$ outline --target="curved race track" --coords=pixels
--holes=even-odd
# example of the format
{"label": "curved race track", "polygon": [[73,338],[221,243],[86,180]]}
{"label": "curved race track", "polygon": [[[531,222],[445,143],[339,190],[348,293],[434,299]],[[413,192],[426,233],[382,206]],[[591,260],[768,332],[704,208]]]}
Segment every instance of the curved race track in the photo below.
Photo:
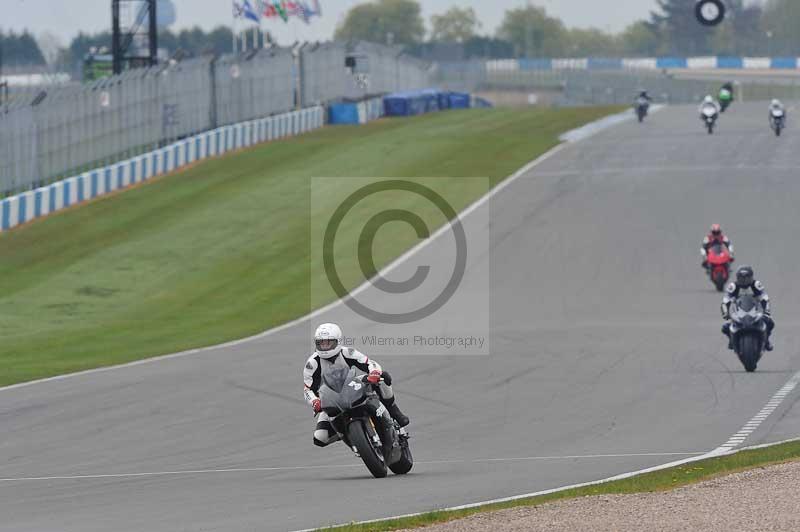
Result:
{"label": "curved race track", "polygon": [[[778,140],[767,129],[765,104],[738,105],[723,116],[718,135],[706,136],[692,106],[667,108],[643,124],[627,123],[567,147],[497,194],[492,201],[491,268],[492,356],[477,357],[393,357],[380,360],[397,378],[396,390],[413,423],[416,465],[411,475],[375,481],[343,445],[321,450],[311,445],[312,417],[301,397],[300,371],[309,345],[309,324],[303,323],[262,338],[192,355],[4,390],[0,394],[0,531],[202,531],[289,530],[431,509],[587,481],[691,456],[718,447],[747,422],[800,367],[797,327],[800,314],[797,231],[800,226],[800,141],[792,127]],[[772,293],[777,323],[776,350],[764,358],[757,374],[745,374],[719,334],[719,298],[699,267],[699,242],[710,221],[722,221],[734,240],[740,262],[752,262]],[[800,435],[798,389],[745,441],[746,445]]]}

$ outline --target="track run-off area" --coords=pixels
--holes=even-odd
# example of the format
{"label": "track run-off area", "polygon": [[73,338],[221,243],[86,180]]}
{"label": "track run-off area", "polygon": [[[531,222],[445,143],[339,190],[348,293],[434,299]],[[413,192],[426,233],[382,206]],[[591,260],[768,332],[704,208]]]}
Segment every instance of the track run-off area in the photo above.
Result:
{"label": "track run-off area", "polygon": [[[800,141],[792,124],[780,139],[769,130],[765,103],[736,104],[721,117],[717,133],[707,136],[693,106],[668,107],[639,124],[630,121],[560,149],[499,189],[487,202],[491,215],[489,248],[467,275],[489,275],[490,356],[375,356],[393,376],[398,400],[411,419],[412,448],[416,462],[411,474],[378,480],[341,443],[321,450],[312,445],[313,418],[301,395],[301,371],[317,321],[343,321],[346,334],[368,334],[372,325],[343,314],[340,304],[272,333],[200,352],[0,390],[0,530],[33,531],[293,530],[449,507],[586,482],[701,455],[713,450],[782,440],[800,435],[800,391],[795,383],[800,364],[800,291],[795,280],[800,251],[797,247]],[[751,264],[770,291],[776,323],[774,352],[765,354],[755,374],[746,374],[720,333],[719,296],[700,268],[699,242],[711,222],[720,222],[735,244],[737,264]],[[423,246],[400,268],[442,261],[439,246]]]}

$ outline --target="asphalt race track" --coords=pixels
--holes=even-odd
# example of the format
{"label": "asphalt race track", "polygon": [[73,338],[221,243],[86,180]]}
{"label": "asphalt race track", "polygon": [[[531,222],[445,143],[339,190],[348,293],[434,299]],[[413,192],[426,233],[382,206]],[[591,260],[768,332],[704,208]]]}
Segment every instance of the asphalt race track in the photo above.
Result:
{"label": "asphalt race track", "polygon": [[[498,193],[491,202],[491,250],[473,270],[491,275],[491,356],[375,357],[393,374],[402,408],[411,416],[415,467],[409,476],[375,480],[341,443],[322,450],[312,445],[313,417],[302,398],[300,372],[312,345],[308,322],[265,337],[197,354],[0,391],[0,531],[242,531],[291,530],[451,506],[598,479],[706,452],[720,445],[741,428],[800,367],[800,288],[797,281],[800,180],[800,140],[791,121],[784,137],[776,138],[768,128],[766,104],[735,104],[720,120],[718,134],[707,136],[693,106],[667,108],[640,125],[631,121],[564,149]],[[720,221],[735,243],[738,263],[752,263],[771,293],[776,321],[775,351],[766,355],[755,374],[746,374],[719,332],[719,297],[699,266],[699,248],[704,232],[712,221]],[[751,445],[800,435],[799,388],[743,444]],[[435,264],[438,250],[429,245],[416,258]],[[315,320],[338,319],[340,307]],[[358,323],[344,320],[350,334]]]}

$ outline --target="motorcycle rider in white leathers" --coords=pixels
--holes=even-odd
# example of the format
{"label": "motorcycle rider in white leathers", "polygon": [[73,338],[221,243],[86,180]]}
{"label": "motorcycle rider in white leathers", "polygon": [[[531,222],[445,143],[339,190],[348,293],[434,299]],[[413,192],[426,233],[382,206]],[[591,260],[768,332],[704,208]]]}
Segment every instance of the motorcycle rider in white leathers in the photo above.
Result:
{"label": "motorcycle rider in white leathers", "polygon": [[354,366],[368,374],[367,381],[377,385],[377,390],[381,401],[395,421],[402,427],[408,425],[409,419],[400,410],[396,403],[391,385],[391,376],[381,368],[379,364],[354,348],[342,346],[343,335],[339,326],[332,323],[324,323],[317,328],[314,339],[316,348],[305,364],[303,372],[305,398],[316,414],[319,414],[313,438],[314,444],[323,447],[335,442],[340,438],[332,425],[329,417],[322,409],[318,393],[323,374],[336,367],[350,368]]}
{"label": "motorcycle rider in white leathers", "polygon": [[783,118],[785,122],[787,115],[786,110],[783,104],[777,99],[773,99],[770,104],[769,109],[769,119],[771,124],[774,119],[774,112],[777,111],[781,112]]}
{"label": "motorcycle rider in white leathers", "polygon": [[719,115],[720,108],[714,99],[711,95],[707,95],[704,99],[699,108],[699,111],[701,120],[705,120],[705,117],[703,113],[703,110],[708,107],[713,107],[715,111],[715,115]]}
{"label": "motorcycle rider in white leathers", "polygon": [[731,324],[730,307],[734,301],[738,298],[742,290],[749,290],[761,305],[764,315],[764,320],[767,327],[765,343],[765,348],[768,352],[773,350],[773,346],[771,342],[771,336],[775,326],[775,323],[771,315],[770,300],[765,287],[761,281],[754,278],[754,272],[752,267],[744,265],[737,270],[735,281],[728,284],[721,306],[722,317],[725,321],[722,327],[722,333],[729,338],[729,342],[728,349],[733,349],[733,338],[730,331]]}

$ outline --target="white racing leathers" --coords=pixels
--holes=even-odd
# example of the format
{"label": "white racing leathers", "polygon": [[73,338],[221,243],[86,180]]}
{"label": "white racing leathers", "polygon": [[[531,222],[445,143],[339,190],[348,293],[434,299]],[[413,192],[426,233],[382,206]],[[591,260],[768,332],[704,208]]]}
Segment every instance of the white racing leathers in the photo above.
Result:
{"label": "white racing leathers", "polygon": [[[370,360],[367,356],[355,349],[343,346],[338,354],[330,358],[323,358],[316,350],[308,359],[303,369],[304,389],[304,397],[310,405],[317,397],[324,373],[336,367],[345,367],[349,369],[354,366],[366,373],[377,370],[382,371],[381,367],[375,360]],[[318,417],[313,439],[315,445],[323,447],[338,440],[338,435],[330,423],[330,418],[325,412],[321,412]],[[393,403],[394,396],[391,386],[382,382],[378,389],[381,400],[384,404]]]}
{"label": "white racing leathers", "polygon": [[719,106],[714,102],[705,102],[700,105],[698,110],[700,115],[700,119],[705,120],[707,116],[717,116],[719,113]]}

